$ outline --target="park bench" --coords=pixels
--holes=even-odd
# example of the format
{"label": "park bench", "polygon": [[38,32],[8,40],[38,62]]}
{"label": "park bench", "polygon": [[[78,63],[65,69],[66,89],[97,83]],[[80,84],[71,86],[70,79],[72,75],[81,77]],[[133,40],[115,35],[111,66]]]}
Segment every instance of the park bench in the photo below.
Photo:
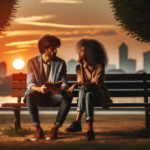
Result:
{"label": "park bench", "polygon": [[[143,97],[144,99],[143,103],[114,103],[110,106],[113,107],[141,107],[145,108],[145,118],[146,126],[147,130],[149,128],[150,120],[149,115],[150,107],[150,103],[148,103],[148,96],[150,96],[150,74],[143,73],[145,74],[106,74],[105,79],[105,83],[109,91],[111,98],[114,97]],[[13,74],[12,77],[12,91],[11,95],[12,97],[16,97],[18,98],[17,103],[6,103],[2,104],[2,107],[13,108],[13,109],[15,116],[14,123],[15,121],[15,129],[17,133],[20,127],[21,129],[20,120],[20,108],[23,107],[27,107],[25,103],[21,103],[21,98],[24,97],[25,91],[27,86],[26,85],[26,81],[27,75],[25,74],[20,73],[18,74]],[[68,78],[69,86],[70,86],[74,83],[76,83],[76,75],[74,74],[68,74]],[[77,87],[73,92],[73,97],[78,97],[78,93],[79,89]],[[38,107],[60,107],[57,105],[49,105],[51,106],[45,105],[38,105]],[[73,103],[72,102],[71,107],[77,107],[77,103]],[[97,107],[102,107],[100,106],[94,106]]]}

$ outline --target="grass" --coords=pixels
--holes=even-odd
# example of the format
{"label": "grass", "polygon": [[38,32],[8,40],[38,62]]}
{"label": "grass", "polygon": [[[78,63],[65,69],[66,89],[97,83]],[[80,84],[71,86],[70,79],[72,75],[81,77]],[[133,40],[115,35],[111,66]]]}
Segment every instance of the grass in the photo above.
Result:
{"label": "grass", "polygon": [[19,129],[17,134],[15,131],[15,128],[13,126],[9,125],[7,126],[3,129],[0,129],[0,131],[2,134],[1,135],[15,136],[23,137],[27,135],[33,134],[35,131],[30,129],[30,128]]}
{"label": "grass", "polygon": [[[4,134],[2,135],[7,135],[11,137],[8,141],[6,140],[0,141],[0,150],[27,150],[25,149],[32,150],[50,150],[48,149],[55,150],[83,150],[121,150],[146,150],[150,148],[150,130],[145,129],[145,115],[95,115],[94,120],[95,118],[94,127],[95,133],[97,140],[88,142],[88,141],[83,140],[83,138],[76,140],[76,138],[72,139],[75,141],[68,141],[64,139],[53,141],[49,141],[43,140],[35,142],[31,141],[27,135],[33,135],[35,131],[31,124],[31,120],[29,115],[21,115],[21,123],[24,129],[20,129],[18,134],[15,133],[14,126],[14,115],[0,115],[0,131]],[[49,130],[53,124],[56,118],[56,115],[40,115],[42,126],[47,123],[47,126],[44,131],[46,136],[48,134]],[[60,129],[59,134],[62,137],[67,137],[68,133],[70,137],[74,136],[77,137],[80,135],[85,136],[86,132],[87,126],[85,122],[85,115],[82,119],[82,123],[84,131],[80,133],[74,133],[71,135],[70,133],[62,132],[65,130]],[[73,121],[77,115],[68,115],[66,119],[64,124],[64,128],[70,124],[70,121]],[[17,139],[23,136],[23,140],[19,141],[15,140]],[[5,136],[0,136],[0,138],[5,138]],[[29,126],[31,128],[25,128]],[[12,138],[16,136],[18,138]]]}
{"label": "grass", "polygon": [[[136,129],[128,131],[120,130],[105,131],[99,132],[95,132],[95,135],[110,136],[119,136],[125,138],[150,138],[150,130],[143,128],[139,129]],[[7,135],[11,137],[15,137],[16,136],[21,137],[25,137],[25,136],[33,134],[35,131],[36,130],[32,130],[29,128],[19,129],[17,134],[15,131],[15,128],[12,126],[6,126],[4,129],[0,129],[1,135]],[[59,135],[68,135],[69,133],[64,132],[60,132],[59,130]],[[49,132],[49,130],[46,130],[44,132],[46,136]],[[80,133],[74,133],[75,135]],[[26,139],[27,141],[29,140],[27,139]],[[81,132],[80,134],[82,134]],[[84,132],[83,134],[85,134]]]}
{"label": "grass", "polygon": [[15,150],[27,150],[25,149],[32,150],[50,150],[48,149],[55,150],[89,150],[123,150],[145,150],[149,149],[150,145],[149,143],[145,144],[146,143],[140,144],[142,143],[137,143],[133,145],[126,142],[116,143],[100,143],[95,141],[89,142],[85,141],[79,142],[73,141],[75,142],[68,142],[70,143],[64,142],[54,142],[56,143],[50,142],[44,142],[40,143],[38,142],[28,142],[28,146],[26,143],[26,142],[20,144],[19,146],[14,143],[9,143],[11,144],[7,145],[0,144],[0,149],[10,150],[8,149]]}

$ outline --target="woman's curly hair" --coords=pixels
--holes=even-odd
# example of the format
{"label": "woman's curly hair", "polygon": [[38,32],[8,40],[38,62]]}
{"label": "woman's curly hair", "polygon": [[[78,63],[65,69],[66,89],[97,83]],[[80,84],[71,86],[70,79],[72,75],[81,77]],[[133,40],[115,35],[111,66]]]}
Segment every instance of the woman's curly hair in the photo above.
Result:
{"label": "woman's curly hair", "polygon": [[107,66],[108,62],[108,59],[106,51],[103,45],[98,41],[94,39],[82,39],[77,43],[76,47],[78,52],[80,50],[82,46],[85,48],[86,58],[87,62],[91,65],[94,66],[98,63],[101,63],[105,66],[103,67]]}

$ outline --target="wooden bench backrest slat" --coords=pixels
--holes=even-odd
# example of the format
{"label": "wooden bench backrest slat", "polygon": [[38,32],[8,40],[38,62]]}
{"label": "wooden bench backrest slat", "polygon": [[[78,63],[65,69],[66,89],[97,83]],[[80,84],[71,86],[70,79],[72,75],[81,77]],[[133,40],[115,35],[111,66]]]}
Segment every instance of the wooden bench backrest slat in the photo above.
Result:
{"label": "wooden bench backrest slat", "polygon": [[[106,74],[105,76],[105,80],[109,81],[114,80],[112,81],[117,81],[121,80],[119,81],[123,80],[121,81],[130,80],[128,81],[132,80],[134,81],[135,80],[143,80],[145,78],[146,80],[150,80],[150,74]],[[19,80],[26,81],[27,75],[28,74],[24,74],[20,73],[22,74],[13,74],[12,77],[12,81],[17,81]],[[77,76],[74,74],[68,74],[67,77],[68,77],[68,81],[75,81],[77,80]]]}
{"label": "wooden bench backrest slat", "polygon": [[[111,97],[142,97],[145,95],[144,90],[145,87],[150,87],[150,81],[149,83],[145,83],[144,84],[143,79],[150,80],[150,74],[106,74],[105,79],[106,77],[106,79],[105,83],[109,91]],[[27,74],[13,74],[12,77],[12,89],[19,89],[16,91],[12,91],[12,97],[24,97],[25,91],[21,91],[22,89],[26,89],[26,82]],[[70,86],[74,83],[75,83],[77,78],[75,74],[68,74],[67,77],[68,75],[69,86]],[[73,95],[74,97],[78,97],[78,90],[73,91]],[[127,91],[126,89],[132,89],[131,91]],[[130,82],[121,82],[123,81],[132,81]],[[137,89],[143,89],[143,91],[141,90],[134,90]],[[120,81],[118,82],[112,82],[110,81]],[[149,91],[148,96],[150,96],[150,92]],[[120,89],[120,91],[116,90],[119,89]],[[16,82],[17,81],[19,82]],[[22,81],[24,82],[21,82]]]}
{"label": "wooden bench backrest slat", "polygon": [[25,91],[17,90],[19,91],[12,91],[11,94],[12,97],[24,97],[25,93]]}
{"label": "wooden bench backrest slat", "polygon": [[20,73],[18,74],[13,74],[12,77],[12,81],[26,81],[27,77],[27,74]]}
{"label": "wooden bench backrest slat", "polygon": [[[109,91],[111,97],[136,97],[134,96],[139,97],[143,97],[144,93],[144,91],[132,90],[134,91]],[[24,97],[25,93],[25,91],[17,90],[19,91],[12,91],[12,92],[11,96],[14,97]],[[73,91],[73,95],[74,97],[78,97],[78,91]],[[150,91],[148,95],[149,97],[150,95]]]}
{"label": "wooden bench backrest slat", "polygon": [[26,82],[22,82],[18,81],[20,82],[12,82],[12,89],[26,89],[27,87],[27,86]]}
{"label": "wooden bench backrest slat", "polygon": [[[117,81],[130,81],[133,80],[131,81],[138,80],[143,80],[144,79],[144,75],[143,77],[144,74],[106,74],[105,76],[105,80],[108,81],[112,81],[110,80]],[[150,77],[149,78],[150,80]]]}

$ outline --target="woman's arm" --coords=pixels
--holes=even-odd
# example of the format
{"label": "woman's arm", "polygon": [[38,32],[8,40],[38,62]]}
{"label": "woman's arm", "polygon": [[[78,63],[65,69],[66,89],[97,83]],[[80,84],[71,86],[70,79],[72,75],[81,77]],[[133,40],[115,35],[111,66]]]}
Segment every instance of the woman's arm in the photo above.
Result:
{"label": "woman's arm", "polygon": [[83,68],[83,64],[80,64],[81,77],[81,82],[82,84],[85,83],[84,79]]}

